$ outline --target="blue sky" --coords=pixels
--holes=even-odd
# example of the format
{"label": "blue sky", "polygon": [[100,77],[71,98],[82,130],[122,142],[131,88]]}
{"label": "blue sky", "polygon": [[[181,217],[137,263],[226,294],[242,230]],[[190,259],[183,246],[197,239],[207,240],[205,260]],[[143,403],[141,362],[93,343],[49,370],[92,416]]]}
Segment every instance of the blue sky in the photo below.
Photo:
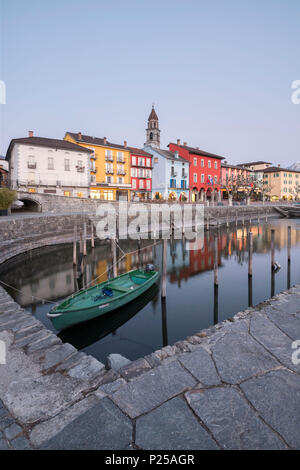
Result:
{"label": "blue sky", "polygon": [[1,105],[0,153],[4,155],[11,138],[26,136],[29,129],[37,135],[62,139],[66,130],[107,138],[120,144],[126,139],[131,146],[142,146],[145,141],[146,121],[154,101],[160,121],[162,147],[179,138],[193,146],[226,156],[230,162],[237,163],[261,159],[286,165],[300,159],[300,106],[291,103],[291,82],[300,78],[299,43],[300,0],[121,0],[0,0],[1,10],[0,79],[5,81],[7,89],[6,105]]}

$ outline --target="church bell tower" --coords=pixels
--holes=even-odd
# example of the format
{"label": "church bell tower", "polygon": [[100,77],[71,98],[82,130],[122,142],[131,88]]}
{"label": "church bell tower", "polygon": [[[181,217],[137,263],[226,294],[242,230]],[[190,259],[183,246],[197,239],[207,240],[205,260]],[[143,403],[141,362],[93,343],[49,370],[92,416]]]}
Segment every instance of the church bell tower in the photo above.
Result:
{"label": "church bell tower", "polygon": [[146,130],[146,145],[149,145],[156,148],[160,148],[160,136],[159,121],[153,105],[152,104],[152,109],[148,119],[148,126]]}

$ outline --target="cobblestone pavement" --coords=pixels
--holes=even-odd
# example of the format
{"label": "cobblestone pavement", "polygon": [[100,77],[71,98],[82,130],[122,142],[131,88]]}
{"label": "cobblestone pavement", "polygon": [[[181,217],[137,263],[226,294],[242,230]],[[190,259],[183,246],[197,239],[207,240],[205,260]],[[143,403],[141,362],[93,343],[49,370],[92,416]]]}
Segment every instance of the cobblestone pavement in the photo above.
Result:
{"label": "cobblestone pavement", "polygon": [[25,312],[0,287],[0,339],[6,343],[6,363],[0,366],[0,449],[149,449],[153,450],[200,449],[300,449],[300,363],[300,340],[300,287],[296,286],[255,307],[236,314],[233,318],[122,367],[118,373],[106,370],[103,364],[91,357],[79,352],[69,344],[64,344],[29,313]]}

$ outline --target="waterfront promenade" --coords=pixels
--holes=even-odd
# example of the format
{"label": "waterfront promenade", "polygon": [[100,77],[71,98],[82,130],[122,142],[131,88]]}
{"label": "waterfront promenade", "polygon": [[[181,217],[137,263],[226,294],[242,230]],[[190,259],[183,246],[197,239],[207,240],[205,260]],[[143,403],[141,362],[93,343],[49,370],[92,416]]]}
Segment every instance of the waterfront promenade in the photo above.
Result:
{"label": "waterfront promenade", "polygon": [[30,314],[24,311],[0,287],[0,339],[6,344],[6,364],[0,365],[0,449],[177,449],[300,449],[300,367],[296,341],[300,339],[300,286],[296,286],[257,306],[236,314],[233,318],[131,363],[116,372],[105,369],[104,365],[93,358],[77,351],[73,346],[63,343]]}

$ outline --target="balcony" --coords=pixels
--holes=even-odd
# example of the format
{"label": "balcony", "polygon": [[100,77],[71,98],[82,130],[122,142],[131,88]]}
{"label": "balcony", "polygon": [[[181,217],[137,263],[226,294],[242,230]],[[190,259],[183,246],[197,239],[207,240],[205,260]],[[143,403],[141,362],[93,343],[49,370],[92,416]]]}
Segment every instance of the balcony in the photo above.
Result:
{"label": "balcony", "polygon": [[94,167],[92,168],[91,169],[91,173],[96,174],[97,170],[97,169],[98,168]]}
{"label": "balcony", "polygon": [[77,172],[82,173],[84,173],[85,169],[85,167],[80,166],[76,166]]}
{"label": "balcony", "polygon": [[177,177],[177,172],[171,172],[171,177]]}
{"label": "balcony", "polygon": [[92,160],[96,160],[96,156],[97,155],[93,154],[91,155],[90,156],[90,157]]}
{"label": "balcony", "polygon": [[117,170],[117,175],[126,175],[126,171],[124,169],[121,169]]}
{"label": "balcony", "polygon": [[125,163],[125,158],[123,157],[117,157],[117,163]]}
{"label": "balcony", "polygon": [[113,155],[105,155],[105,161],[108,161],[113,162]]}
{"label": "balcony", "polygon": [[28,162],[27,165],[28,168],[31,169],[36,169],[36,163]]}
{"label": "balcony", "polygon": [[182,178],[187,178],[188,177],[187,173],[183,171],[182,174]]}
{"label": "balcony", "polygon": [[107,173],[105,174],[112,174],[113,176],[114,172],[113,168],[107,168],[105,172]]}

